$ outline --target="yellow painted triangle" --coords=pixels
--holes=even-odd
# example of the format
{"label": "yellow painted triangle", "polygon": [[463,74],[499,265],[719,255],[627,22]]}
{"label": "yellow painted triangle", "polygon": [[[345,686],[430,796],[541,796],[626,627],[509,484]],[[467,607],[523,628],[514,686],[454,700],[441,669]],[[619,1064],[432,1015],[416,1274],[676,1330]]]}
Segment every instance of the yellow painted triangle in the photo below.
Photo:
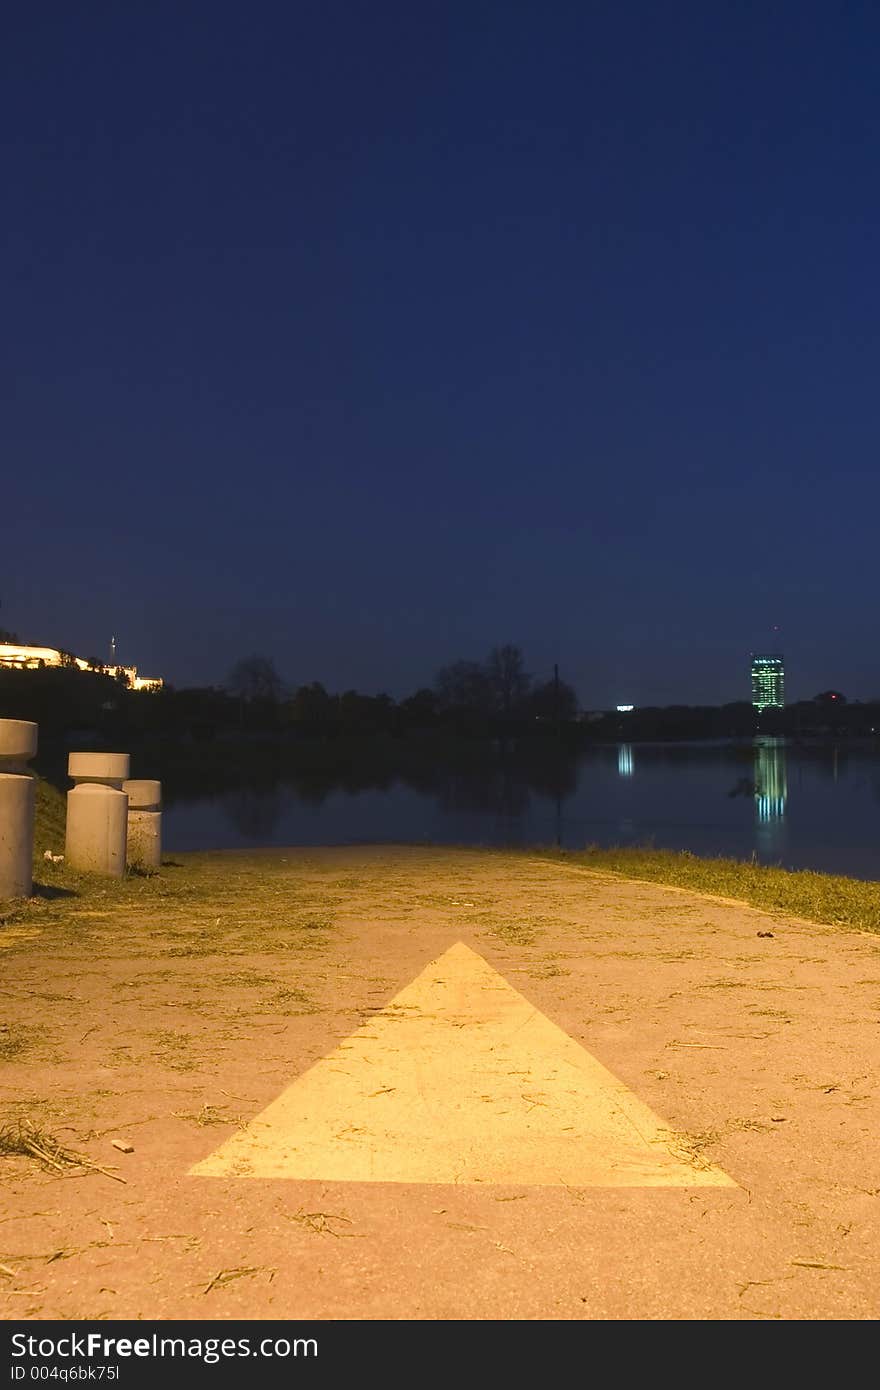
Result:
{"label": "yellow painted triangle", "polygon": [[483,958],[459,942],[434,961],[384,1008],[297,1079],[251,1123],[190,1170],[192,1175],[442,1184],[465,1183],[592,1186],[737,1186],[721,1169],[696,1162],[676,1146],[675,1137],[663,1121],[594,1058],[507,983]]}

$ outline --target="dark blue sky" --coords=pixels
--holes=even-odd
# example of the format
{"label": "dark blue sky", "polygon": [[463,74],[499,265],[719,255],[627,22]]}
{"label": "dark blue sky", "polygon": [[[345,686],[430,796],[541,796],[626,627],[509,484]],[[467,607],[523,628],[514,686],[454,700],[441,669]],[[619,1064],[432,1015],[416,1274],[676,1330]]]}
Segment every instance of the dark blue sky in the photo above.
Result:
{"label": "dark blue sky", "polygon": [[833,686],[858,699],[880,694],[877,604],[880,125],[880,11],[874,4],[786,3],[337,3],[92,3],[21,6],[6,20],[2,54],[3,286],[0,623],[36,640],[102,656],[115,632],[120,658],[178,684],[221,683],[238,656],[267,653],[287,680],[405,696],[455,657],[482,658],[495,643],[520,643],[529,669],[546,679],[556,660],[586,706],[748,699],[749,649],[784,649],[790,699]]}

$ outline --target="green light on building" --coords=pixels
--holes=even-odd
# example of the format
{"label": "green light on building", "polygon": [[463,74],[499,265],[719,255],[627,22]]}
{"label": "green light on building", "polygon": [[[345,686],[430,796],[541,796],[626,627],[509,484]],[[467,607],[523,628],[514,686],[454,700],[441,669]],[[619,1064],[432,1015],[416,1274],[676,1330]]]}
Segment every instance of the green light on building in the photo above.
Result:
{"label": "green light on building", "polygon": [[784,688],[785,682],[783,657],[778,654],[756,654],[752,656],[751,670],[752,704],[759,713],[766,709],[784,709]]}

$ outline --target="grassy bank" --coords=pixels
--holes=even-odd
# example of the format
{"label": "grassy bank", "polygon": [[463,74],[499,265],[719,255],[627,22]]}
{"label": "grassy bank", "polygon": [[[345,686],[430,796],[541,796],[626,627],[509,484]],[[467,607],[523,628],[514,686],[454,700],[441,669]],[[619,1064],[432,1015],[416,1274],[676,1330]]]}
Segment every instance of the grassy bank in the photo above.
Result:
{"label": "grassy bank", "polygon": [[[829,925],[880,934],[880,884],[809,871],[792,871],[729,859],[701,858],[689,853],[644,848],[590,848],[582,851],[540,850],[541,857],[572,866],[673,886],[742,902],[772,912],[786,914]],[[169,864],[159,875],[130,874],[120,882],[72,873],[63,863],[56,865],[44,858],[44,850],[64,853],[65,796],[49,783],[38,778],[34,866],[38,897],[8,909],[0,920],[62,912],[66,902],[98,896],[124,902],[180,897],[198,905],[201,885],[219,893],[247,879],[249,892],[258,893],[267,862],[265,856],[209,854],[187,855],[183,863]],[[535,856],[536,850],[481,849],[473,851],[489,858]]]}
{"label": "grassy bank", "polygon": [[743,902],[770,912],[781,912],[820,923],[871,932],[880,933],[880,884],[806,870],[794,871],[726,858],[702,858],[685,851],[679,852],[640,848],[591,848],[579,852],[549,851],[547,857],[599,871],[683,888]]}
{"label": "grassy bank", "polygon": [[56,854],[63,853],[65,834],[66,812],[66,797],[58,788],[45,779],[38,776],[36,788],[34,855],[35,870],[44,863],[44,853],[47,849]]}

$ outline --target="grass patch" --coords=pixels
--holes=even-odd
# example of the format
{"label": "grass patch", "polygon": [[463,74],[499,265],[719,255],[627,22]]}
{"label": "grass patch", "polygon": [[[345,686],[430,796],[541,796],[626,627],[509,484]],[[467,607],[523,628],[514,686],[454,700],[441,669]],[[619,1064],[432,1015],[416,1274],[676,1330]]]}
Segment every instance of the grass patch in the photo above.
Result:
{"label": "grass patch", "polygon": [[9,1061],[27,1051],[31,1045],[31,1038],[20,1028],[12,1028],[5,1024],[0,1026],[0,1060]]}
{"label": "grass patch", "polygon": [[47,849],[56,854],[64,853],[66,825],[66,798],[63,792],[42,777],[35,777],[35,804],[34,868],[41,873],[46,868],[44,853]]}
{"label": "grass patch", "polygon": [[283,987],[275,992],[270,1003],[281,1011],[291,1013],[312,1013],[318,1011],[313,999],[303,990],[290,987]]}
{"label": "grass patch", "polygon": [[254,970],[243,970],[220,977],[217,983],[223,986],[258,987],[275,983],[275,977],[262,974]]}
{"label": "grass patch", "polygon": [[545,856],[594,870],[681,887],[721,897],[738,900],[770,912],[783,913],[821,923],[880,934],[880,894],[877,883],[805,870],[796,871],[727,858],[701,858],[686,851],[678,852],[635,847],[603,849],[591,847],[583,851],[555,851]]}
{"label": "grass patch", "polygon": [[494,923],[489,929],[494,936],[511,945],[529,946],[534,944],[538,938],[539,932],[531,925],[525,922],[514,922]]}
{"label": "grass patch", "polygon": [[156,1047],[149,1055],[158,1060],[165,1066],[174,1071],[189,1071],[197,1069],[198,1064],[190,1055],[192,1040],[191,1035],[166,1030],[162,1030],[152,1034]]}
{"label": "grass patch", "polygon": [[200,1127],[237,1125],[240,1129],[245,1127],[241,1115],[230,1116],[223,1107],[210,1104],[204,1104],[199,1112],[184,1112],[178,1111],[172,1112],[176,1118],[193,1122]]}

